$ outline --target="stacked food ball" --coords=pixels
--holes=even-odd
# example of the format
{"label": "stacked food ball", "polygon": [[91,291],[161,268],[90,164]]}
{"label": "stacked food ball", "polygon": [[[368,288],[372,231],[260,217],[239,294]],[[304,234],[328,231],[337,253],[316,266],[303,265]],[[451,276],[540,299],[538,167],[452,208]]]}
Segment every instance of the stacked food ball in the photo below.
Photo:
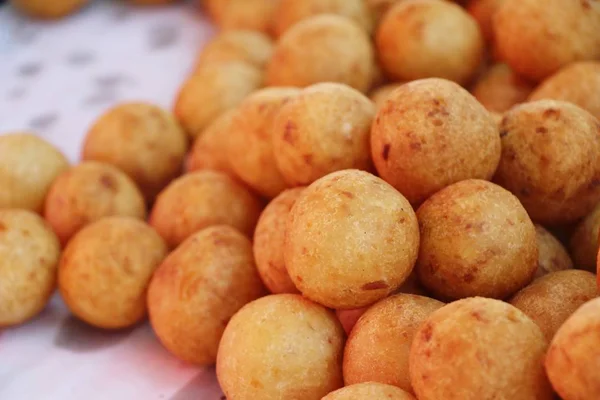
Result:
{"label": "stacked food ball", "polygon": [[472,0],[465,5],[439,0],[366,1],[208,0],[201,3],[222,30],[205,47],[175,100],[173,114],[147,103],[119,104],[99,118],[87,134],[80,164],[72,167],[50,144],[24,133],[0,137],[0,209],[0,326],[13,326],[33,317],[45,306],[57,282],[64,301],[77,317],[99,328],[116,329],[138,324],[147,314],[159,340],[178,358],[200,366],[215,364],[219,381],[227,399],[475,399],[545,400],[558,394],[565,400],[600,399],[600,304],[597,274],[600,219],[600,8],[594,1]]}

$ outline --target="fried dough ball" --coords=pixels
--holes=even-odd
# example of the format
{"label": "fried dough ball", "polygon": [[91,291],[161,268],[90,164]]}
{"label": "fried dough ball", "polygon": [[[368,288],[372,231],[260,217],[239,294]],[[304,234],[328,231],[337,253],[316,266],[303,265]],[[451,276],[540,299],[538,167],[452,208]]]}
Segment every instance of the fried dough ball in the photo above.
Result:
{"label": "fried dough ball", "polygon": [[600,244],[600,202],[595,207],[577,226],[571,237],[569,245],[575,265],[579,268],[594,272],[596,271],[596,258]]}
{"label": "fried dough ball", "polygon": [[237,30],[241,29],[258,31],[260,32],[269,33],[271,29],[272,21],[277,6],[280,0],[213,0],[212,2],[209,0],[207,5],[212,17],[218,26],[224,30]]}
{"label": "fried dough ball", "polygon": [[288,185],[292,186],[307,185],[324,176],[335,171],[352,168],[367,170],[373,169],[370,154],[370,130],[376,108],[371,101],[359,92],[345,85],[333,83],[323,83],[306,88],[297,96],[289,100],[280,110],[273,123],[273,151],[277,165]]}
{"label": "fried dough ball", "polygon": [[52,183],[61,173],[68,169],[69,163],[63,154],[52,145],[44,140],[32,134],[26,133],[14,133],[0,136],[0,189],[0,208],[13,208],[26,209],[40,213],[43,209],[44,201]]}
{"label": "fried dough ball", "polygon": [[545,361],[546,370],[553,387],[563,400],[600,399],[600,358],[599,354],[600,344],[600,298],[596,298],[581,306],[559,329],[551,343]]}
{"label": "fried dough ball", "polygon": [[467,83],[477,72],[484,56],[484,41],[476,21],[464,10],[454,3],[438,0],[404,0],[394,5],[383,18],[376,35],[376,44],[381,65],[389,77],[398,80],[410,80],[434,77],[444,78],[462,84]]}
{"label": "fried dough ball", "polygon": [[245,62],[250,64],[258,68],[263,68],[271,57],[273,50],[273,43],[271,39],[263,33],[249,30],[232,30],[222,32],[218,34],[207,43],[200,52],[196,65],[196,69],[201,68],[205,65],[212,63]]}
{"label": "fried dough ball", "polygon": [[286,233],[286,225],[291,209],[305,189],[301,187],[300,188],[289,189],[284,191],[269,203],[262,213],[258,221],[254,235],[253,250],[259,274],[267,287],[273,294],[286,293],[300,293],[291,280],[287,271],[284,255],[284,241]]}
{"label": "fried dough ball", "polygon": [[50,188],[45,204],[44,215],[46,219],[56,233],[61,242],[64,246],[73,235],[86,225],[108,216],[126,216],[141,219],[146,219],[146,207],[144,197],[133,181],[124,173],[112,165],[91,161],[87,161],[69,169],[58,176]]}
{"label": "fried dough ball", "polygon": [[552,400],[554,396],[543,369],[543,361],[547,343],[539,327],[521,311],[511,305],[498,300],[476,297],[451,303],[432,313],[420,327],[413,340],[410,355],[410,374],[413,387],[419,400],[459,399],[464,400],[499,399],[524,400]]}
{"label": "fried dough ball", "polygon": [[391,84],[386,84],[377,88],[370,93],[369,97],[375,104],[378,109],[382,107],[385,103],[391,96],[394,91],[404,83],[389,83]]}
{"label": "fried dough ball", "polygon": [[366,382],[378,382],[396,386],[408,392],[413,393],[410,381],[409,368],[409,356],[411,344],[416,331],[427,317],[434,311],[440,308],[445,304],[436,300],[425,297],[407,294],[398,294],[380,301],[369,308],[357,322],[349,337],[345,348],[343,368],[345,385],[350,385]]}
{"label": "fried dough ball", "polygon": [[572,269],[574,268],[573,262],[563,244],[547,230],[540,225],[535,224],[538,252],[538,266],[536,274],[536,278],[546,275],[553,272]]}
{"label": "fried dough ball", "polygon": [[520,291],[510,300],[511,304],[522,311],[538,324],[548,341],[552,340],[556,332],[565,321],[572,314],[584,303],[598,296],[598,290],[596,282],[596,275],[587,271],[575,270],[553,272],[536,280]]}
{"label": "fried dough ball", "polygon": [[39,215],[27,210],[9,209],[0,209],[0,328],[18,325],[34,317],[44,309],[54,291],[56,284],[56,275],[60,253],[60,244],[55,234]]}
{"label": "fried dough ball", "polygon": [[96,121],[86,136],[82,152],[82,159],[103,162],[114,165],[120,169],[136,182],[148,201],[152,201],[158,193],[173,179],[180,173],[188,145],[186,135],[177,122],[173,115],[157,106],[145,103],[124,103],[109,110]]}
{"label": "fried dough ball", "polygon": [[335,82],[347,84],[362,92],[366,92],[369,88],[373,79],[374,63],[373,49],[368,34],[352,21],[344,17],[336,15],[318,15],[299,22],[284,33],[276,43],[272,59],[268,65],[266,75],[266,81],[268,86],[290,86],[303,87],[322,82]]}
{"label": "fried dough ball", "polygon": [[221,225],[209,227],[194,234],[187,239],[168,256],[156,271],[148,290],[148,307],[151,324],[159,339],[169,351],[184,361],[198,365],[210,365],[216,362],[218,346],[225,327],[231,318],[240,308],[263,295],[265,291],[257,272],[252,253],[252,245],[247,238],[233,228]]}
{"label": "fried dough ball", "polygon": [[551,100],[542,100],[517,106],[505,113],[500,128],[500,135],[502,139],[502,157],[496,175],[495,180],[517,196],[534,221],[550,225],[569,223],[587,215],[600,200],[600,123],[588,112],[570,103]]}
{"label": "fried dough ball", "polygon": [[374,303],[398,289],[411,273],[416,259],[419,245],[418,223],[413,209],[404,197],[381,179],[364,171],[346,170],[330,174],[318,180],[308,187],[297,200],[289,216],[285,244],[285,258],[287,269],[294,284],[305,296],[326,306],[337,309],[359,308]]}
{"label": "fried dough ball", "polygon": [[187,158],[186,167],[187,172],[192,172],[207,169],[223,172],[235,178],[235,174],[229,162],[228,152],[229,144],[229,138],[232,128],[233,117],[235,113],[235,109],[224,113],[217,118],[197,137]]}
{"label": "fried dough ball", "polygon": [[397,189],[413,204],[420,204],[434,193],[451,184],[466,179],[490,179],[493,175],[500,159],[501,147],[497,126],[489,113],[465,90],[453,82],[441,79],[431,78],[407,83],[395,90],[378,112],[372,127],[371,136],[371,146],[372,156],[380,176]]}
{"label": "fried dough ball", "polygon": [[516,197],[506,190],[490,182],[479,180],[467,180],[452,185],[435,194],[417,210],[421,236],[420,250],[416,268],[420,280],[427,289],[442,298],[455,299],[473,296],[482,296],[501,299],[513,294],[532,281],[537,269],[538,253],[535,228],[528,215]]}
{"label": "fried dough ball", "polygon": [[260,201],[244,187],[225,174],[220,172],[208,170],[201,170],[184,176],[175,180],[160,193],[155,203],[150,216],[150,223],[165,240],[169,247],[174,248],[195,232],[213,225],[228,225],[233,227],[248,236],[252,235],[262,207]]}
{"label": "fried dough ball", "polygon": [[493,16],[505,0],[469,0],[467,4],[467,10],[478,23],[481,31],[486,41],[490,42],[494,42]]}
{"label": "fried dough ball", "polygon": [[228,63],[213,63],[205,65],[194,73],[182,86],[177,97],[174,108],[174,113],[189,136],[193,139],[197,137],[218,117],[225,112],[235,107],[248,95],[262,85],[262,72],[252,65],[241,62],[230,62]]}
{"label": "fried dough ball", "polygon": [[159,235],[143,221],[127,217],[108,217],[89,225],[75,235],[66,247],[60,262],[58,278],[61,296],[74,315],[91,325],[105,329],[120,329],[132,326],[143,320],[146,315],[146,292],[153,273],[167,254],[167,247]]}
{"label": "fried dough ball", "polygon": [[576,62],[568,65],[546,79],[535,89],[529,98],[530,102],[543,99],[552,99],[566,101],[573,103],[586,110],[600,120],[600,99],[598,95],[600,91],[600,62]]}
{"label": "fried dough ball", "polygon": [[226,328],[220,344],[217,359],[217,377],[226,397],[230,399],[293,400],[318,400],[330,392],[343,386],[342,371],[342,355],[344,343],[344,331],[331,311],[298,295],[288,294],[279,294],[261,298],[243,307],[231,320]]}
{"label": "fried dough ball", "polygon": [[73,13],[80,9],[88,3],[88,0],[10,0],[10,3],[21,12],[31,17],[43,19],[57,19]]}
{"label": "fried dough ball", "polygon": [[291,27],[300,21],[321,14],[333,14],[342,16],[351,19],[366,31],[370,32],[372,28],[372,17],[368,8],[364,0],[305,0],[301,1],[295,0],[280,0],[279,4],[275,13],[273,21],[273,31],[275,36],[280,36]]}
{"label": "fried dough ball", "polygon": [[396,387],[389,385],[373,382],[368,382],[344,387],[335,391],[324,397],[322,400],[355,400],[359,399],[380,400],[415,400],[415,398],[410,394]]}
{"label": "fried dough ball", "polygon": [[493,17],[493,23],[496,39],[496,44],[500,57],[512,67],[518,74],[535,81],[540,81],[573,62],[600,58],[600,7],[592,1],[552,0],[541,2],[537,0],[505,0]]}
{"label": "fried dough ball", "polygon": [[471,92],[480,103],[489,110],[502,113],[519,103],[525,102],[533,89],[534,85],[519,77],[505,64],[494,64],[481,76],[475,84]]}
{"label": "fried dough ball", "polygon": [[286,189],[287,185],[276,163],[272,141],[272,137],[277,132],[273,127],[275,117],[283,106],[299,94],[300,90],[296,88],[288,88],[274,87],[260,90],[247,97],[238,107],[234,115],[229,138],[228,153],[229,163],[236,175],[251,188],[261,195],[267,198],[273,198]]}

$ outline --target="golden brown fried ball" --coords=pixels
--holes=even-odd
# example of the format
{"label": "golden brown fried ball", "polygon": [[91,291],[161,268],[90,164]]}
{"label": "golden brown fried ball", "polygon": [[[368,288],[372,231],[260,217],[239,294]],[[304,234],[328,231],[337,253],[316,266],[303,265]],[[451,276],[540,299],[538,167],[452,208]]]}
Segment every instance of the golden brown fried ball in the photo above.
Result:
{"label": "golden brown fried ball", "polygon": [[217,359],[217,377],[226,397],[230,399],[251,399],[272,400],[287,399],[318,400],[330,392],[343,386],[342,371],[342,355],[344,343],[344,332],[333,312],[298,295],[288,294],[266,296],[243,307],[231,320],[226,328],[220,344]]}
{"label": "golden brown fried ball", "polygon": [[372,127],[371,136],[371,149],[376,168],[381,177],[401,192],[412,204],[420,204],[435,192],[453,183],[466,179],[490,179],[493,175],[500,159],[501,149],[497,126],[488,111],[470,94],[455,83],[441,79],[431,78],[407,83],[395,90],[378,112]]}
{"label": "golden brown fried ball", "polygon": [[600,359],[598,353],[600,346],[600,298],[596,298],[581,306],[559,329],[551,343],[545,359],[546,370],[553,387],[564,400],[596,399],[600,398],[600,381],[599,377],[600,365]]}
{"label": "golden brown fried ball", "polygon": [[9,209],[0,209],[0,328],[18,325],[34,317],[42,311],[48,302],[56,286],[56,276],[60,252],[60,244],[55,234],[39,215],[27,210]]}
{"label": "golden brown fried ball", "polygon": [[505,64],[494,64],[478,79],[471,91],[477,100],[489,110],[502,113],[519,103],[525,102],[533,89],[534,85],[518,76]]}
{"label": "golden brown fried ball", "polygon": [[372,28],[372,17],[368,8],[364,0],[280,0],[279,4],[275,13],[273,21],[273,32],[275,36],[280,36],[286,31],[298,22],[317,15],[326,14],[333,14],[342,16],[351,19],[366,31],[370,32]]}
{"label": "golden brown fried ball", "polygon": [[404,83],[390,83],[379,87],[374,90],[369,94],[369,98],[373,101],[378,109],[382,107],[385,103],[392,95],[395,90]]}
{"label": "golden brown fried ball", "polygon": [[228,155],[229,139],[235,109],[226,112],[221,115],[206,128],[199,137],[197,137],[187,158],[186,167],[187,172],[192,172],[207,169],[224,172],[230,176],[235,177],[235,175],[230,164]]}
{"label": "golden brown fried ball", "polygon": [[0,136],[0,208],[13,208],[26,209],[40,213],[43,209],[44,200],[54,180],[69,167],[69,163],[63,154],[52,145],[44,140],[32,134],[26,133],[15,133]]}
{"label": "golden brown fried ball", "polygon": [[579,268],[594,272],[596,271],[596,258],[599,249],[600,231],[600,202],[595,207],[577,226],[571,237],[569,245],[575,265]]}
{"label": "golden brown fried ball", "polygon": [[91,325],[106,329],[120,329],[132,326],[143,320],[146,315],[146,292],[153,273],[167,254],[167,247],[159,235],[143,221],[127,217],[108,217],[89,225],[75,235],[66,248],[60,262],[58,279],[61,296],[74,315]]}
{"label": "golden brown fried ball", "polygon": [[410,80],[434,77],[445,78],[464,85],[474,76],[483,60],[484,54],[484,41],[476,21],[464,10],[454,3],[438,0],[406,0],[397,3],[386,13],[377,31],[376,44],[381,65],[389,77],[398,80]]}
{"label": "golden brown fried ball", "polygon": [[227,63],[215,63],[207,64],[197,70],[182,86],[177,97],[174,108],[174,113],[189,136],[193,139],[197,138],[215,119],[225,112],[235,107],[248,95],[262,85],[262,72],[257,68],[249,64],[241,62],[231,62]]}
{"label": "golden brown fried ball", "polygon": [[419,327],[432,312],[442,307],[443,303],[430,298],[408,294],[398,294],[380,301],[369,308],[357,322],[349,337],[345,348],[343,369],[345,385],[350,385],[366,382],[378,382],[396,386],[408,392],[413,393],[409,372],[409,356],[412,340]]}
{"label": "golden brown fried ball", "polygon": [[333,83],[323,83],[306,88],[297,96],[289,100],[280,110],[273,123],[273,151],[277,165],[287,184],[291,186],[307,185],[331,172],[352,168],[367,170],[373,169],[370,154],[370,130],[375,112],[375,106],[368,98],[356,90],[345,85]]}
{"label": "golden brown fried ball", "polygon": [[510,300],[511,304],[522,311],[538,325],[549,342],[553,337],[562,324],[583,304],[599,295],[596,280],[596,275],[587,271],[575,270],[553,272],[536,280],[520,291]]}
{"label": "golden brown fried ball", "polygon": [[148,307],[151,324],[158,337],[165,347],[179,358],[187,362],[199,365],[210,365],[216,362],[218,346],[225,327],[231,318],[240,308],[263,295],[265,291],[256,269],[252,253],[252,246],[249,240],[235,229],[228,226],[213,226],[200,231],[191,236],[167,257],[154,274],[148,290]]}
{"label": "golden brown fried ball", "polygon": [[210,0],[206,1],[209,12],[217,25],[224,30],[252,30],[267,33],[271,32],[272,21],[277,6],[280,0]]}
{"label": "golden brown fried ball", "polygon": [[207,43],[200,52],[196,65],[196,69],[201,68],[205,65],[213,63],[244,62],[248,63],[258,68],[263,68],[271,57],[273,50],[273,42],[269,37],[263,33],[249,30],[232,30],[222,32],[218,34]]}
{"label": "golden brown fried ball", "polygon": [[258,221],[254,235],[253,250],[259,274],[267,287],[273,294],[286,293],[300,293],[291,280],[287,271],[284,255],[284,241],[286,233],[286,226],[289,215],[293,206],[305,189],[301,187],[299,188],[289,189],[284,191],[269,203],[262,213]]}
{"label": "golden brown fried ball", "polygon": [[516,197],[506,190],[490,182],[479,180],[466,180],[447,187],[434,195],[417,210],[421,236],[420,252],[416,267],[419,278],[424,286],[439,297],[453,299],[475,296],[482,296],[501,299],[513,294],[532,281],[537,269],[538,253],[535,228],[528,215]]}
{"label": "golden brown fried ball", "polygon": [[523,313],[511,305],[498,300],[476,297],[453,302],[432,313],[421,326],[414,337],[410,354],[410,374],[413,387],[419,400],[477,400],[486,399],[537,400],[552,400],[554,396],[543,369],[543,361],[547,343],[539,327]]}
{"label": "golden brown fried ball", "polygon": [[261,210],[261,203],[251,192],[224,173],[208,170],[203,170],[182,176],[175,180],[160,193],[155,203],[150,216],[150,223],[165,240],[169,247],[174,248],[195,232],[213,225],[228,225],[233,227],[248,236],[252,235]]}
{"label": "golden brown fried ball", "polygon": [[573,263],[567,251],[561,242],[542,226],[535,224],[538,252],[538,266],[536,274],[536,279],[550,273],[574,268]]}
{"label": "golden brown fried ball", "polygon": [[285,262],[292,281],[305,296],[326,306],[338,309],[359,308],[373,303],[394,292],[410,275],[416,259],[419,243],[418,223],[414,211],[406,199],[392,187],[379,178],[364,171],[346,170],[330,174],[318,180],[308,187],[297,200],[289,216],[285,244]]}
{"label": "golden brown fried ball", "polygon": [[188,146],[188,138],[177,122],[174,116],[157,106],[145,103],[124,103],[109,110],[96,121],[86,136],[82,151],[82,159],[103,162],[116,166],[128,175],[135,181],[148,201],[152,201],[158,193],[173,179],[181,172],[183,162]]}
{"label": "golden brown fried ball", "polygon": [[323,398],[322,400],[355,400],[359,399],[380,400],[415,400],[415,398],[410,394],[397,387],[380,383],[372,382],[364,383],[347,386],[331,393]]}
{"label": "golden brown fried ball", "polygon": [[143,195],[133,181],[124,173],[112,165],[93,161],[86,161],[65,171],[52,184],[45,203],[44,215],[64,246],[72,236],[85,226],[102,218],[112,216],[126,216],[144,220],[146,216],[146,207]]}
{"label": "golden brown fried ball", "polygon": [[495,180],[516,195],[523,204],[534,221],[550,225],[573,222],[589,213],[600,200],[600,123],[588,112],[570,103],[551,100],[542,100],[517,106],[505,113],[500,128],[500,135],[502,139],[502,157],[496,175]]}
{"label": "golden brown fried ball", "polygon": [[322,82],[335,82],[347,84],[362,92],[366,92],[369,88],[373,79],[374,63],[373,49],[368,34],[355,23],[345,17],[327,14],[314,16],[298,23],[284,33],[276,43],[272,59],[268,65],[266,75],[266,81],[268,86],[288,86],[303,87]]}
{"label": "golden brown fried ball", "polygon": [[87,4],[89,0],[10,0],[10,3],[21,12],[31,17],[43,19],[57,19],[75,12]]}
{"label": "golden brown fried ball", "polygon": [[276,163],[272,141],[272,137],[277,131],[273,129],[274,120],[283,105],[289,102],[301,92],[298,88],[290,88],[274,87],[260,90],[247,97],[236,110],[230,130],[228,150],[229,163],[235,174],[251,188],[261,195],[267,198],[273,198],[286,189],[287,185]]}
{"label": "golden brown fried ball", "polygon": [[572,62],[596,59],[600,56],[600,9],[595,1],[551,0],[541,2],[537,0],[505,0],[494,15],[493,23],[499,56],[519,74],[534,81],[540,81]]}
{"label": "golden brown fried ball", "polygon": [[543,81],[533,92],[529,98],[530,102],[543,99],[552,99],[566,101],[573,103],[586,110],[600,120],[600,99],[598,95],[600,91],[600,62],[577,62],[569,64]]}

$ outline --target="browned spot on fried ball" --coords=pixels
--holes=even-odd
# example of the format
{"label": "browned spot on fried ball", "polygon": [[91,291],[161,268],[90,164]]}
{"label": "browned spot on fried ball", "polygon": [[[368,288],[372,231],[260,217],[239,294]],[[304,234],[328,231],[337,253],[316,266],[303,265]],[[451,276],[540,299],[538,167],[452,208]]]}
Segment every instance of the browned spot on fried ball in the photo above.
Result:
{"label": "browned spot on fried ball", "polygon": [[383,146],[382,157],[386,162],[388,160],[391,147],[391,145],[390,144],[386,144]]}
{"label": "browned spot on fried ball", "polygon": [[117,183],[113,180],[111,176],[107,175],[103,175],[100,179],[101,184],[106,188],[111,191],[116,191],[117,189]]}
{"label": "browned spot on fried ball", "polygon": [[364,285],[362,287],[363,290],[371,290],[386,289],[390,286],[389,285],[383,281],[374,281],[376,282],[371,282]]}

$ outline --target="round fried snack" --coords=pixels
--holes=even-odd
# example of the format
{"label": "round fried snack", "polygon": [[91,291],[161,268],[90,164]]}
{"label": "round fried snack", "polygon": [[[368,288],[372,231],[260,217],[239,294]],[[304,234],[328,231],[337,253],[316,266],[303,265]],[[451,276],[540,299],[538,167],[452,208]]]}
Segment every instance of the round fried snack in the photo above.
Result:
{"label": "round fried snack", "polygon": [[199,137],[197,137],[187,158],[186,165],[187,172],[192,172],[206,169],[224,172],[230,176],[235,177],[235,174],[229,162],[228,152],[229,144],[229,138],[232,128],[233,117],[236,110],[234,109],[226,112],[221,115],[206,128]]}
{"label": "round fried snack", "polygon": [[96,121],[86,136],[82,151],[82,159],[103,162],[116,166],[132,178],[137,184],[148,201],[152,201],[158,193],[174,178],[180,173],[188,144],[188,140],[185,133],[180,127],[173,115],[157,106],[144,103],[124,103],[109,110]]}
{"label": "round fried snack", "polygon": [[594,272],[596,271],[596,258],[600,245],[599,241],[600,235],[600,202],[595,207],[577,226],[571,237],[569,245],[572,257],[577,267],[583,269]]}
{"label": "round fried snack", "polygon": [[318,400],[330,392],[343,386],[342,371],[342,355],[344,343],[344,331],[331,311],[298,295],[290,294],[281,294],[264,297],[244,306],[231,320],[226,328],[220,344],[217,359],[217,377],[226,397],[230,399],[255,399],[268,400],[291,399]]}
{"label": "round fried snack", "polygon": [[240,308],[263,295],[265,291],[255,267],[250,240],[230,226],[213,226],[200,231],[191,236],[169,255],[155,272],[148,290],[148,307],[151,324],[159,339],[167,349],[179,358],[187,362],[199,365],[210,365],[216,362],[218,346],[225,327],[231,318]]}
{"label": "round fried snack", "polygon": [[510,304],[521,310],[535,322],[537,323],[549,342],[563,323],[584,303],[598,296],[598,290],[596,282],[596,275],[587,271],[575,270],[553,272],[536,280],[520,291],[510,300]]}
{"label": "round fried snack", "polygon": [[355,23],[347,18],[336,15],[318,15],[302,21],[296,24],[282,35],[276,44],[272,58],[267,68],[266,81],[268,86],[288,86],[303,87],[322,82],[335,82],[347,84],[362,92],[366,92],[369,88],[373,79],[374,63],[373,49],[368,34]]}
{"label": "round fried snack", "polygon": [[544,99],[552,99],[565,101],[573,103],[586,110],[600,120],[600,100],[597,95],[600,91],[600,62],[590,62],[577,62],[569,64],[543,81],[530,95],[529,100],[534,101]]}
{"label": "round fried snack", "polygon": [[321,14],[333,14],[342,16],[351,19],[366,31],[370,32],[372,28],[372,17],[368,8],[364,0],[305,0],[301,1],[293,0],[280,0],[278,7],[273,20],[273,32],[275,36],[280,36],[291,27],[300,21]]}
{"label": "round fried snack", "polygon": [[467,10],[478,23],[481,31],[486,41],[493,43],[494,39],[493,16],[505,0],[469,0],[467,3]]}
{"label": "round fried snack", "polygon": [[537,278],[553,272],[572,269],[574,268],[573,262],[570,257],[567,251],[561,242],[541,225],[535,224],[538,252],[538,266],[535,278]]}
{"label": "round fried snack", "polygon": [[410,381],[409,368],[409,356],[411,344],[417,330],[426,318],[434,311],[442,307],[443,303],[430,298],[407,294],[398,294],[380,301],[369,308],[360,318],[354,327],[349,337],[345,348],[343,365],[344,379],[346,386],[366,382],[378,382],[396,386],[408,392],[413,393]]}
{"label": "round fried snack", "polygon": [[595,1],[551,0],[541,2],[537,0],[505,0],[494,15],[493,20],[497,48],[500,56],[517,74],[535,81],[540,81],[572,62],[595,59],[600,57],[600,8]]}
{"label": "round fried snack", "polygon": [[330,174],[310,185],[298,199],[289,216],[285,244],[285,258],[287,269],[294,284],[305,296],[326,306],[338,309],[358,308],[374,303],[398,289],[411,273],[418,253],[419,241],[418,223],[413,209],[403,196],[382,180],[366,172],[355,170],[346,170]]}
{"label": "round fried snack", "polygon": [[505,64],[494,64],[478,79],[471,91],[477,100],[488,110],[502,113],[519,103],[525,102],[535,85],[519,77]]}
{"label": "round fried snack", "polygon": [[287,88],[276,87],[259,90],[247,97],[238,107],[234,115],[229,138],[228,153],[229,163],[237,176],[256,192],[267,198],[273,198],[283,191],[287,185],[277,165],[273,148],[272,137],[277,131],[273,129],[274,120],[281,107],[299,94],[300,90],[296,88]]}
{"label": "round fried snack", "polygon": [[203,170],[186,175],[173,181],[158,197],[155,203],[150,216],[150,223],[165,240],[170,247],[174,248],[195,232],[213,225],[228,225],[233,227],[248,236],[252,235],[262,207],[260,201],[251,192],[224,173],[208,170]]}
{"label": "round fried snack", "polygon": [[273,49],[273,42],[266,34],[249,30],[232,30],[219,33],[204,46],[200,53],[196,64],[196,68],[200,68],[207,64],[215,63],[244,62],[248,63],[258,68],[263,68],[271,57]]}
{"label": "round fried snack", "polygon": [[143,320],[146,315],[146,292],[153,273],[167,254],[167,247],[159,235],[144,222],[128,217],[108,217],[87,226],[74,236],[67,246],[60,261],[58,279],[61,296],[73,314],[90,325],[105,329],[120,329],[132,326]]}
{"label": "round fried snack", "polygon": [[293,206],[304,190],[303,187],[286,190],[270,202],[262,213],[258,221],[254,235],[253,251],[259,273],[263,281],[269,290],[274,294],[285,293],[300,293],[288,275],[284,255],[284,241],[286,233],[286,222]]}
{"label": "round fried snack", "polygon": [[374,90],[369,94],[369,98],[373,101],[378,109],[382,107],[385,103],[392,95],[395,90],[404,83],[390,83],[379,87]]}
{"label": "round fried snack", "polygon": [[26,15],[36,18],[45,19],[57,19],[73,13],[87,4],[89,0],[10,0],[10,4]]}
{"label": "round fried snack", "polygon": [[182,86],[175,102],[174,113],[189,136],[193,139],[197,137],[218,117],[226,111],[235,107],[249,94],[261,86],[262,82],[262,73],[258,68],[243,62],[230,62],[228,63],[213,63],[207,64],[197,70]]}
{"label": "round fried snack", "polygon": [[273,148],[275,159],[285,181],[291,186],[307,185],[324,176],[335,171],[352,168],[367,170],[373,170],[370,155],[370,129],[375,113],[375,106],[368,98],[359,92],[345,85],[333,83],[322,83],[305,89],[281,108],[274,121],[272,130]]}
{"label": "round fried snack", "polygon": [[444,78],[464,85],[474,76],[483,60],[484,52],[484,41],[476,21],[463,9],[454,3],[438,0],[404,0],[394,5],[383,18],[376,35],[376,44],[381,65],[389,77],[395,80],[410,80],[434,77]]}
{"label": "round fried snack", "polygon": [[65,245],[73,235],[86,225],[105,217],[112,216],[127,216],[139,219],[146,219],[146,209],[144,197],[133,181],[124,173],[112,165],[91,161],[86,161],[65,171],[55,180],[50,189],[45,202],[44,216],[56,233],[62,244]]}
{"label": "round fried snack", "polygon": [[27,210],[7,209],[0,209],[0,328],[18,325],[34,317],[42,311],[48,302],[56,286],[56,275],[60,252],[60,244],[55,234],[39,215]]}
{"label": "round fried snack", "polygon": [[499,399],[524,400],[552,400],[554,396],[543,369],[543,361],[547,343],[539,327],[523,313],[511,305],[498,300],[476,297],[451,303],[432,313],[420,327],[413,340],[410,355],[410,374],[413,387],[419,400],[459,399],[464,400]]}
{"label": "round fried snack", "polygon": [[540,223],[553,225],[573,222],[589,213],[600,200],[600,123],[588,112],[570,103],[551,100],[542,100],[517,106],[505,113],[500,128],[500,134],[502,142],[502,157],[495,178],[498,183],[516,195],[524,206],[533,220]]}
{"label": "round fried snack", "polygon": [[224,30],[250,30],[269,33],[271,29],[272,21],[279,0],[209,0],[205,1],[213,19],[220,28]]}
{"label": "round fried snack", "polygon": [[413,396],[399,388],[389,385],[373,382],[370,382],[347,386],[331,393],[323,398],[322,400],[355,400],[359,399],[380,400],[416,400]]}
{"label": "round fried snack", "polygon": [[516,197],[506,190],[490,182],[479,180],[467,180],[452,185],[435,194],[417,210],[421,236],[420,250],[416,268],[420,280],[425,287],[441,298],[454,299],[475,296],[482,296],[501,299],[513,294],[532,281],[537,269],[538,253],[535,228],[528,215]]}
{"label": "round fried snack", "polygon": [[453,82],[441,79],[431,78],[407,83],[395,90],[378,112],[372,127],[371,136],[371,149],[374,162],[380,176],[397,189],[413,204],[420,204],[434,193],[451,184],[466,179],[489,179],[493,176],[501,156],[501,146],[496,123],[487,110],[468,92]]}
{"label": "round fried snack", "polygon": [[15,133],[0,136],[0,189],[0,208],[13,208],[26,209],[40,213],[43,209],[44,201],[51,185],[58,175],[65,171],[69,166],[68,162],[64,155],[48,142],[32,134],[26,133]]}
{"label": "round fried snack", "polygon": [[581,306],[559,329],[551,343],[545,359],[546,370],[553,387],[563,400],[600,399],[600,359],[599,355],[600,341],[600,298],[596,298]]}

